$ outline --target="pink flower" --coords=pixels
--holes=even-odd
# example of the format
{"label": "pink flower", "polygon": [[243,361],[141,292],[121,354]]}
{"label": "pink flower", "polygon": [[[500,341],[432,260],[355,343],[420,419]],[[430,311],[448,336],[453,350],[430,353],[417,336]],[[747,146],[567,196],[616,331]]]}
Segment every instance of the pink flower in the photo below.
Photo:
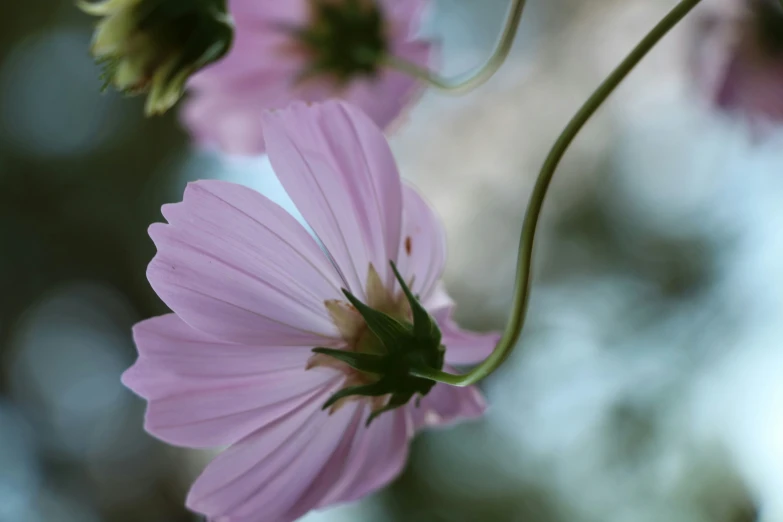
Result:
{"label": "pink flower", "polygon": [[695,68],[698,80],[716,106],[725,111],[742,114],[757,125],[764,122],[783,122],[783,8],[778,0],[724,0],[710,5],[702,21],[701,29],[696,41]]}
{"label": "pink flower", "polygon": [[428,65],[432,44],[416,37],[425,0],[229,0],[229,9],[236,22],[234,47],[225,58],[194,76],[189,84],[191,95],[184,110],[184,120],[199,143],[217,146],[227,153],[242,154],[263,153],[266,148],[261,116],[262,110],[286,107],[292,100],[321,101],[335,97],[347,100],[363,109],[377,125],[386,129],[420,93],[420,85],[411,77],[383,66],[384,57],[389,54],[423,66]]}
{"label": "pink flower", "polygon": [[183,202],[162,208],[168,224],[153,224],[149,230],[158,250],[147,271],[150,284],[174,313],[141,322],[133,330],[140,358],[123,376],[123,383],[149,401],[145,429],[170,444],[196,448],[230,446],[209,465],[193,486],[187,500],[188,507],[220,522],[291,522],[312,509],[357,499],[391,482],[404,467],[410,439],[418,429],[482,415],[485,405],[477,389],[437,385],[419,401],[382,414],[366,427],[367,416],[387,399],[352,396],[325,411],[321,408],[333,394],[355,383],[372,382],[374,378],[311,350],[318,346],[364,353],[373,346],[363,318],[347,301],[340,288],[347,289],[361,302],[407,321],[410,313],[388,261],[395,261],[401,275],[441,328],[447,366],[473,364],[488,356],[500,337],[461,331],[451,318],[453,304],[439,283],[445,261],[445,231],[428,205],[414,189],[402,183],[383,133],[360,110],[338,101],[308,106],[301,103],[265,115],[264,126],[270,160],[282,183],[317,238],[268,198],[242,186],[214,180],[189,184]]}

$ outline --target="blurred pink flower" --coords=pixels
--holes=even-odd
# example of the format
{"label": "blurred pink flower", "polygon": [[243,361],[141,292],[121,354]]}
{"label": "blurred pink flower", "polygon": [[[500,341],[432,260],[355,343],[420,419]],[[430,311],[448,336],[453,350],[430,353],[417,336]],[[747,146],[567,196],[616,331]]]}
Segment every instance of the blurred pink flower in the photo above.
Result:
{"label": "blurred pink flower", "polygon": [[265,142],[260,113],[266,109],[284,108],[293,100],[318,101],[336,97],[347,100],[363,109],[377,125],[386,129],[421,92],[418,80],[384,66],[383,60],[386,53],[423,66],[427,65],[431,56],[432,44],[416,37],[426,0],[229,0],[229,10],[235,21],[235,41],[232,49],[225,58],[194,76],[189,83],[190,97],[184,108],[183,120],[200,144],[217,146],[223,151],[235,154],[252,154],[265,152]]}
{"label": "blurred pink flower", "polygon": [[140,358],[123,376],[123,383],[149,401],[145,429],[166,442],[190,448],[231,446],[208,466],[190,490],[187,506],[219,522],[291,522],[312,509],[360,498],[392,481],[403,469],[411,437],[417,429],[482,415],[485,405],[478,390],[437,384],[422,400],[382,414],[366,428],[365,421],[379,400],[352,396],[326,412],[321,407],[339,389],[372,378],[311,350],[321,346],[362,352],[368,330],[361,316],[346,301],[340,289],[345,287],[363,302],[387,311],[404,311],[404,299],[389,266],[391,259],[440,327],[447,365],[473,364],[488,356],[500,337],[495,334],[478,334],[461,331],[451,318],[453,304],[438,282],[445,263],[445,231],[428,205],[412,187],[402,184],[384,134],[359,110],[339,101],[308,106],[301,103],[265,115],[264,128],[271,162],[282,183],[312,229],[316,239],[287,212],[262,195],[240,185],[208,180],[188,185],[183,202],[162,208],[168,224],[153,224],[149,230],[158,250],[147,271],[150,284],[174,313],[140,322],[133,331]]}
{"label": "blurred pink flower", "polygon": [[757,126],[765,122],[783,123],[783,8],[778,0],[716,0],[711,4],[704,4],[706,9],[696,38],[695,69],[699,82],[709,95],[711,101],[720,109],[739,114],[749,119]]}

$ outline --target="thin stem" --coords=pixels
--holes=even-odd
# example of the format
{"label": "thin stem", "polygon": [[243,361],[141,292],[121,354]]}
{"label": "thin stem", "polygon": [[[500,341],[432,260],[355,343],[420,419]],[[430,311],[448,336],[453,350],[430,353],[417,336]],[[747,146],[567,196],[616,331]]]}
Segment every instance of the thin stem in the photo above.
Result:
{"label": "thin stem", "polygon": [[544,200],[556,169],[569,146],[590,118],[623,80],[658,42],[692,10],[702,0],[683,0],[653,28],[623,61],[604,81],[573,117],[557,140],[546,159],[537,179],[523,223],[519,249],[514,298],[510,320],[498,344],[488,358],[468,373],[461,375],[455,375],[440,371],[422,371],[415,375],[456,386],[466,386],[474,384],[489,375],[499,367],[510,354],[518,341],[523,327],[528,304],[531,281],[531,266],[534,240]]}
{"label": "thin stem", "polygon": [[505,61],[512,47],[527,0],[512,0],[506,18],[504,28],[492,54],[485,64],[477,70],[453,79],[447,79],[425,68],[401,58],[390,55],[386,57],[385,61],[387,65],[413,77],[420,79],[434,87],[447,92],[456,94],[468,92],[480,86],[493,76]]}

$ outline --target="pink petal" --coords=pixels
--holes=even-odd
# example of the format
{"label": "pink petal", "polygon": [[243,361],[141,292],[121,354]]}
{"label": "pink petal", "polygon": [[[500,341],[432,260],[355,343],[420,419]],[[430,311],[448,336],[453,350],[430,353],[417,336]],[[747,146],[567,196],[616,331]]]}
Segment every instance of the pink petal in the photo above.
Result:
{"label": "pink petal", "polygon": [[292,409],[309,400],[340,375],[326,369],[305,370],[307,362],[312,353],[310,347],[275,347],[240,345],[216,341],[189,327],[174,315],[170,314],[141,322],[134,327],[134,338],[139,351],[139,359],[123,376],[123,383],[135,392],[149,401],[146,419],[146,430],[168,443],[190,447],[212,447],[231,444],[275,420]]}
{"label": "pink petal", "polygon": [[361,299],[365,299],[364,289],[370,264],[374,266],[387,286],[394,281],[388,261],[397,259],[400,237],[402,209],[402,194],[400,178],[392,154],[380,129],[359,110],[344,103],[333,101],[309,106],[299,103],[284,110],[267,113],[264,119],[264,128],[270,161],[284,188],[334,260],[350,290]]}
{"label": "pink petal", "polygon": [[[394,69],[386,68],[375,78],[355,81],[343,96],[346,100],[359,107],[379,126],[384,129],[395,128],[405,116],[404,111],[419,99],[426,87],[423,83],[409,75],[400,72]],[[391,20],[390,53],[396,57],[421,67],[431,66],[435,55],[435,47],[432,42],[418,38],[425,9],[429,6],[431,2],[420,0],[380,0],[386,16]]]}
{"label": "pink petal", "polygon": [[[190,327],[173,313],[143,321],[134,326],[133,333],[140,358],[158,365],[166,371],[194,377],[249,376],[295,368],[304,368],[311,354],[311,347],[284,346],[280,347],[237,344],[224,342],[212,338]],[[144,398],[149,398],[146,394],[140,393]]]}
{"label": "pink petal", "polygon": [[[464,387],[455,387],[443,384],[437,384],[428,395],[422,398],[418,407],[412,403],[407,406],[411,413],[416,430],[427,427],[446,426],[464,420],[479,418],[484,414],[486,407],[485,400],[476,386]],[[445,371],[454,372],[454,368],[446,367]]]}
{"label": "pink petal", "polygon": [[428,298],[420,300],[425,308],[432,313],[434,311],[449,307],[453,308],[455,304],[445,289],[445,285],[442,280],[435,283],[435,284],[433,289]]}
{"label": "pink petal", "polygon": [[296,220],[280,207],[255,191],[239,185],[216,181],[204,181],[188,185],[183,203],[165,206],[163,211],[170,224],[153,224],[149,232],[159,251],[150,264],[147,274],[151,284],[161,299],[189,325],[216,338],[231,342],[270,345],[316,346],[339,336],[324,306],[326,300],[341,297],[339,277],[315,241]]}
{"label": "pink petal", "polygon": [[[208,89],[229,94],[238,86],[248,88],[253,85],[257,88],[262,80],[275,81],[295,74],[302,64],[276,49],[289,43],[289,37],[275,27],[279,22],[272,20],[260,20],[253,23],[254,30],[249,29],[247,22],[236,30],[232,49],[227,56],[198,72],[189,80],[188,87],[198,93]],[[257,60],[260,55],[268,55],[264,62]],[[252,63],[254,67],[248,67]],[[284,84],[289,82],[279,82]]]}
{"label": "pink petal", "polygon": [[329,394],[338,388],[332,387],[288,415],[250,435],[217,457],[206,469],[193,486],[187,500],[188,507],[217,520],[286,522],[294,519],[288,514],[294,511],[301,512],[313,508],[318,499],[309,497],[308,493],[323,475],[327,466],[340,466],[332,457],[343,451],[345,434],[353,432],[356,425],[356,409],[359,403],[348,403],[332,415],[320,409]]}
{"label": "pink petal", "polygon": [[266,83],[266,76],[274,77],[275,73],[257,75],[247,81],[247,88],[240,84],[225,92],[216,88],[207,92],[198,91],[192,95],[182,109],[181,116],[184,123],[192,132],[197,143],[206,147],[216,147],[227,154],[250,155],[262,152],[264,140],[261,122],[261,113],[270,108],[282,107],[290,103],[290,86],[284,83],[275,86],[271,85],[260,93],[257,85]]}
{"label": "pink petal", "polygon": [[469,365],[476,364],[486,359],[495,347],[500,338],[500,334],[493,332],[479,333],[462,330],[451,318],[453,307],[448,307],[429,311],[442,331],[442,343],[446,348],[445,360],[449,365]]}
{"label": "pink petal", "polygon": [[407,36],[415,36],[421,26],[421,22],[424,10],[430,7],[431,2],[428,0],[379,0],[379,3],[382,7],[386,16],[393,20],[396,26],[405,31]]}
{"label": "pink petal", "polygon": [[[425,90],[425,86],[417,79],[393,69],[384,69],[376,78],[356,80],[342,97],[354,105],[363,109],[373,122],[382,128],[396,128],[400,119],[404,119],[406,108],[411,106],[418,100]],[[394,54],[410,62],[423,66],[427,65],[433,52],[431,43],[423,41],[404,41],[399,44]]]}
{"label": "pink petal", "polygon": [[326,496],[345,475],[351,472],[346,469],[357,438],[365,431],[366,407],[358,405],[354,409],[353,417],[351,423],[343,435],[340,444],[323,467],[321,471],[289,512],[281,518],[285,520],[297,520],[311,510],[319,506]]}
{"label": "pink petal", "polygon": [[[215,146],[229,154],[252,155],[263,151],[264,141],[260,116],[267,110],[286,107],[295,98],[296,88],[292,82],[303,65],[291,56],[275,51],[289,40],[279,31],[262,30],[270,24],[269,20],[255,22],[258,30],[238,29],[232,50],[227,57],[193,76],[189,82],[190,95],[181,112],[183,123],[192,131],[197,142],[205,146]],[[259,61],[259,56],[267,57]]]}
{"label": "pink petal", "polygon": [[[327,496],[323,498],[318,507],[357,500],[387,485],[401,473],[406,464],[410,440],[414,432],[411,418],[405,407],[391,412],[387,412],[377,417],[367,429],[359,429],[356,433],[341,476]],[[365,409],[363,421],[369,413],[369,409]]]}
{"label": "pink petal", "polygon": [[425,304],[432,299],[438,282],[445,266],[446,256],[446,241],[445,232],[439,220],[431,208],[417,192],[412,187],[405,185],[403,191],[404,202],[403,229],[397,263],[401,274],[413,291],[420,299]]}
{"label": "pink petal", "polygon": [[248,155],[263,152],[264,143],[260,116],[265,110],[286,107],[295,97],[294,79],[304,65],[295,54],[282,50],[290,44],[290,35],[281,28],[295,26],[306,17],[306,2],[298,1],[277,2],[256,0],[232,0],[228,6],[235,22],[235,33],[233,45],[227,56],[194,75],[188,82],[190,95],[181,113],[185,126],[191,130],[197,143],[206,146],[215,146],[227,153]]}
{"label": "pink petal", "polygon": [[236,25],[253,27],[263,20],[272,21],[284,21],[290,23],[294,23],[303,19],[307,14],[307,1],[298,0],[294,0],[287,2],[277,2],[273,0],[229,0],[228,7]]}

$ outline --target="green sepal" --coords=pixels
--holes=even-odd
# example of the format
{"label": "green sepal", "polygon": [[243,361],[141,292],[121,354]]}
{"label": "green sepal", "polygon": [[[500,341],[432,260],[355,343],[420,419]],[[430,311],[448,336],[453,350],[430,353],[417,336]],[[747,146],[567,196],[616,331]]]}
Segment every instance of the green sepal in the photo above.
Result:
{"label": "green sepal", "polygon": [[419,339],[433,342],[435,344],[439,345],[441,340],[441,333],[436,323],[414,295],[399,272],[394,262],[390,260],[390,264],[395,276],[405,295],[410,306],[413,318],[413,328],[414,336]]}
{"label": "green sepal", "polygon": [[342,362],[357,370],[372,373],[383,373],[384,367],[384,359],[382,356],[373,354],[321,347],[317,347],[312,350],[315,353],[326,355],[334,358]]}
{"label": "green sepal", "polygon": [[343,288],[343,292],[346,297],[362,316],[370,330],[375,334],[388,351],[392,351],[400,347],[398,345],[402,339],[413,337],[411,329],[397,320],[387,314],[374,309],[363,303],[347,290]]}
{"label": "green sepal", "polygon": [[330,356],[367,375],[368,384],[348,387],[335,393],[323,406],[328,408],[341,399],[353,396],[389,396],[384,406],[372,411],[366,422],[367,426],[382,413],[407,405],[415,396],[417,406],[420,398],[426,396],[436,384],[434,380],[411,375],[424,370],[442,370],[445,358],[445,349],[441,342],[441,333],[435,321],[412,292],[400,274],[395,264],[391,261],[391,266],[410,307],[412,323],[401,321],[362,302],[347,290],[342,290],[346,297],[362,317],[370,331],[384,347],[383,353],[369,353],[321,347],[313,349],[314,353]]}
{"label": "green sepal", "polygon": [[366,428],[370,426],[371,422],[381,414],[385,412],[391,411],[407,404],[413,396],[415,394],[412,393],[408,394],[395,394],[391,396],[387,404],[381,408],[371,412],[365,424]]}

